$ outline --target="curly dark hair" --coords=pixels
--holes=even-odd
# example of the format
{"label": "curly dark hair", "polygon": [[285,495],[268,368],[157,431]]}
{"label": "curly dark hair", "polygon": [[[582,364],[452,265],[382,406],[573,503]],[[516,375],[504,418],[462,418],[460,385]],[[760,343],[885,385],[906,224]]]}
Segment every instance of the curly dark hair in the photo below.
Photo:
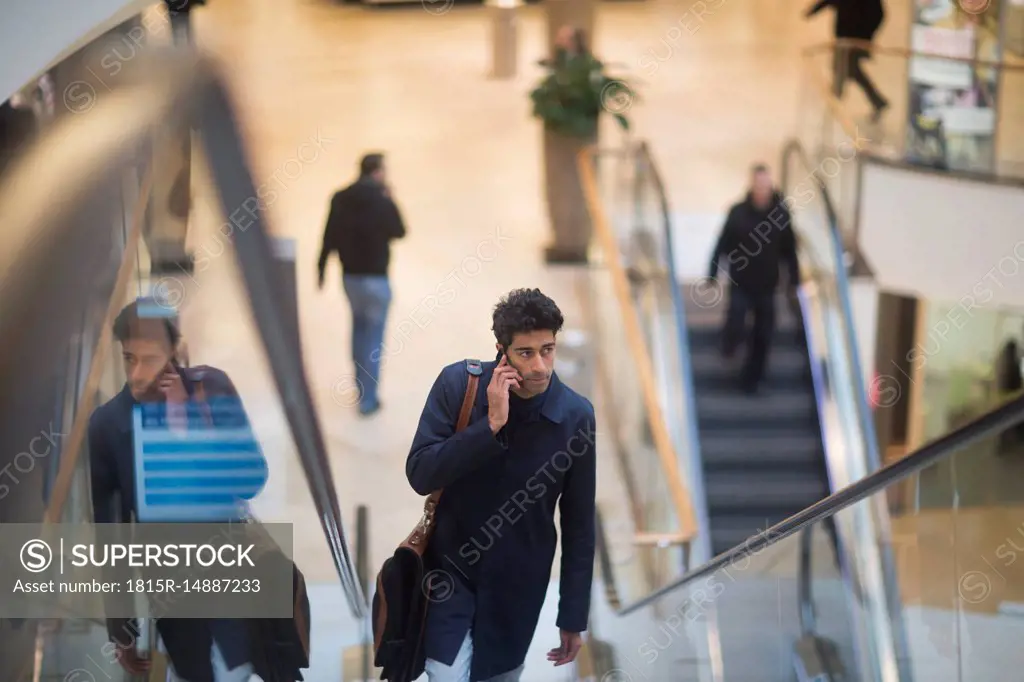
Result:
{"label": "curly dark hair", "polygon": [[492,329],[499,344],[507,349],[516,334],[542,330],[549,330],[556,335],[562,328],[564,321],[563,315],[554,301],[536,288],[531,289],[521,288],[512,291],[502,298],[494,308]]}
{"label": "curly dark hair", "polygon": [[177,347],[181,336],[180,332],[172,320],[162,315],[157,316],[141,314],[139,310],[140,304],[150,307],[159,306],[151,298],[134,301],[122,309],[113,323],[113,335],[116,340],[121,343],[139,338],[168,341],[172,349]]}

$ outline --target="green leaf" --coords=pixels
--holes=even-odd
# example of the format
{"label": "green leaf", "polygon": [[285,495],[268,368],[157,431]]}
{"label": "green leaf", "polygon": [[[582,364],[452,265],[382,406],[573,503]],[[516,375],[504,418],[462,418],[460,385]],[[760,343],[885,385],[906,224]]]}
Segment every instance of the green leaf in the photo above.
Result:
{"label": "green leaf", "polygon": [[615,101],[625,91],[631,102],[636,101],[635,92],[629,84],[621,80],[608,77],[600,61],[589,55],[567,56],[561,53],[549,67],[549,72],[530,93],[534,117],[541,119],[548,130],[574,137],[588,138],[595,134],[600,116],[604,113],[611,113],[623,130],[629,130],[629,121],[624,112],[616,110],[621,107]]}

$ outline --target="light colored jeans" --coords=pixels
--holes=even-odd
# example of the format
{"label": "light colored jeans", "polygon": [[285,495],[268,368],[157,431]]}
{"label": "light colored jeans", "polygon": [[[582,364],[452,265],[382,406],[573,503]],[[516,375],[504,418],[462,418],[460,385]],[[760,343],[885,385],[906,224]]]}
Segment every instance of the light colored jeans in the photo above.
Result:
{"label": "light colored jeans", "polygon": [[[428,682],[471,682],[470,674],[473,651],[473,645],[471,632],[467,632],[459,651],[451,667],[433,659],[427,659],[425,666]],[[513,670],[490,678],[485,682],[518,682],[522,673],[524,665]]]}
{"label": "light colored jeans", "polygon": [[[218,645],[214,642],[211,649],[211,661],[213,669],[213,678],[215,682],[249,682],[255,673],[252,664],[245,664],[236,668],[229,670]],[[173,670],[168,670],[168,682],[189,682],[176,676]]]}
{"label": "light colored jeans", "polygon": [[361,411],[367,412],[377,408],[381,360],[387,316],[392,297],[389,281],[386,276],[356,275],[343,275],[343,285],[352,310],[352,357],[356,369]]}

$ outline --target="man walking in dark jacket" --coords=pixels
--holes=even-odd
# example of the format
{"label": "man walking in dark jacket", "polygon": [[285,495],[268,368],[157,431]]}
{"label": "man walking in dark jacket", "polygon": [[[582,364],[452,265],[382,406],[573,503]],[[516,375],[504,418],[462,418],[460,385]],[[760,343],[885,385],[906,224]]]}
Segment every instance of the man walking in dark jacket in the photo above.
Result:
{"label": "man walking in dark jacket", "polygon": [[595,549],[596,423],[592,404],[560,381],[554,370],[556,338],[564,319],[556,304],[537,289],[513,291],[497,305],[492,316],[498,359],[483,366],[467,428],[454,433],[469,376],[464,361],[445,366],[429,393],[407,461],[407,476],[414,490],[423,496],[444,488],[436,512],[437,523],[425,557],[430,570],[423,589],[430,590],[425,632],[426,671],[430,682],[517,682],[547,594],[558,536],[553,518],[559,510],[562,550],[558,615],[559,645],[548,652],[548,660],[557,666],[573,662],[582,644],[581,633],[587,629]]}
{"label": "man walking in dark jacket", "polygon": [[721,257],[727,256],[730,285],[728,308],[722,336],[722,350],[725,357],[731,357],[746,336],[747,315],[753,313],[753,327],[741,376],[743,389],[751,393],[756,392],[765,372],[775,321],[775,295],[779,279],[780,265],[784,263],[789,271],[789,287],[794,288],[800,280],[794,232],[791,227],[791,217],[781,195],[773,189],[771,174],[765,165],[759,164],[752,169],[751,187],[745,200],[731,207],[712,256],[708,278],[716,281]]}
{"label": "man walking in dark jacket", "polygon": [[382,407],[378,397],[380,357],[391,293],[388,277],[391,241],[405,236],[405,227],[398,208],[391,198],[385,182],[384,156],[374,152],[363,157],[360,164],[360,176],[357,181],[333,196],[318,263],[318,287],[323,288],[326,263],[332,253],[337,252],[343,268],[343,285],[352,310],[352,356],[355,367],[360,413],[366,417]]}
{"label": "man walking in dark jacket", "polygon": [[[836,39],[855,39],[871,42],[884,20],[884,9],[881,0],[820,0],[805,13],[807,18],[812,17],[826,7],[831,5],[835,12],[834,34]],[[834,75],[833,92],[838,99],[842,98],[846,77],[852,78],[864,92],[874,109],[874,119],[877,120],[888,106],[888,102],[878,91],[863,69],[860,62],[871,57],[867,48],[860,46],[836,47],[834,54]]]}

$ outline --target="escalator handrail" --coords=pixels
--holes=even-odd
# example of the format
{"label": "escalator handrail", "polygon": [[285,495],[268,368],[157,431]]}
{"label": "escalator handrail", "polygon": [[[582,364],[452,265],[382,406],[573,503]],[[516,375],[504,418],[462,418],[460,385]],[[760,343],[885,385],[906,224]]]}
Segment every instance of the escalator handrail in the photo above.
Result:
{"label": "escalator handrail", "polygon": [[[5,177],[2,205],[8,219],[21,228],[17,236],[45,234],[59,244],[62,239],[52,224],[62,219],[80,197],[89,195],[94,183],[131,157],[125,150],[151,132],[154,123],[191,122],[204,133],[200,136],[225,216],[257,195],[238,130],[234,108],[222,78],[210,61],[173,49],[154,49],[132,61],[142,78],[128,78],[110,89],[87,116],[72,120],[40,139],[14,171]],[[233,237],[238,264],[271,370],[339,578],[354,617],[362,619],[369,614],[368,600],[358,580],[347,542],[325,444],[307,382],[297,339],[293,339],[279,299],[281,289],[271,250],[264,207],[249,212],[252,220],[244,230],[234,230]],[[47,161],[59,146],[79,150],[75,156],[80,173],[62,187],[64,202],[55,201],[38,179],[51,176],[38,170],[55,166]],[[64,481],[58,477],[51,510],[62,504]],[[0,252],[0,262],[18,257],[17,248],[10,253]]]}
{"label": "escalator handrail", "polygon": [[[681,378],[686,412],[686,444],[689,460],[695,464],[693,471],[700,471],[700,446],[692,364],[685,306],[679,284],[681,280],[677,274],[671,213],[664,184],[647,142],[643,141],[639,144],[638,157],[649,173],[656,190],[662,215],[662,226],[666,249],[665,255],[677,336],[682,374]],[[703,499],[698,499],[693,502],[704,507]],[[691,496],[695,495],[694,486],[691,486]]]}
{"label": "escalator handrail", "polygon": [[[282,290],[274,263],[264,206],[258,205],[251,215],[253,221],[247,229],[234,232],[234,241],[239,267],[262,343],[293,434],[303,467],[339,577],[354,617],[362,619],[369,615],[369,603],[356,573],[355,562],[346,540],[336,489],[323,434],[318,421],[301,357],[302,350],[297,338],[288,332],[289,326],[283,312],[286,308],[280,298]],[[201,139],[224,216],[258,195],[245,153],[232,100],[226,88],[210,65],[208,78],[194,80]]]}
{"label": "escalator handrail", "polygon": [[680,528],[680,536],[688,542],[698,534],[694,503],[682,472],[675,445],[668,432],[665,412],[658,397],[653,365],[648,347],[644,341],[635,305],[631,301],[629,280],[621,261],[619,245],[604,206],[596,178],[596,168],[601,150],[593,146],[585,146],[577,155],[577,167],[581,185],[596,239],[602,250],[605,263],[613,284],[615,304],[619,306],[630,353],[636,369],[653,442]]}
{"label": "escalator handrail", "polygon": [[[818,167],[814,167],[800,142],[794,138],[784,145],[782,164],[784,174],[788,173],[790,157],[796,156],[817,184],[826,215],[829,244],[833,263],[834,293],[838,301],[840,332],[847,356],[849,386],[852,394],[855,428],[851,431],[854,440],[849,452],[863,456],[859,473],[878,472],[883,463],[861,362],[859,345],[855,333],[855,320],[851,298],[845,243],[834,202]],[[888,548],[881,548],[881,565],[884,587],[888,624],[896,651],[908,652],[908,644],[902,615],[897,606],[900,602],[893,559]],[[853,568],[842,542],[834,528],[836,558],[858,601],[863,601],[863,592],[857,571]],[[813,598],[810,572],[800,574],[800,580],[807,582],[799,589],[800,613],[813,612]],[[905,667],[906,655],[896,654],[895,663],[902,677],[910,674]],[[802,550],[810,551],[810,543],[801,545]],[[829,381],[830,390],[835,390],[835,380]],[[833,287],[825,286],[826,293]]]}
{"label": "escalator handrail", "polygon": [[[816,172],[811,172],[818,186],[826,212],[836,285],[835,289],[838,299],[840,316],[842,320],[843,333],[850,357],[852,389],[859,431],[864,442],[864,451],[867,458],[867,471],[874,471],[881,467],[882,461],[874,421],[871,412],[867,389],[864,378],[859,346],[854,329],[855,325],[846,260],[846,252],[836,210],[826,184]],[[790,139],[783,147],[781,169],[784,187],[788,187],[786,176],[790,158],[795,154],[800,160],[804,167],[809,169],[813,167],[801,143],[795,139]]]}
{"label": "escalator handrail", "polygon": [[857,481],[725,552],[666,586],[620,610],[623,616],[653,603],[699,578],[709,575],[741,558],[758,552],[853,505],[887,488],[891,485],[985,438],[998,434],[1024,421],[1024,395],[1003,404],[999,407]]}
{"label": "escalator handrail", "polygon": [[132,271],[132,259],[136,253],[150,199],[153,179],[152,169],[148,169],[143,179],[137,203],[133,210],[133,216],[111,298],[107,305],[97,344],[93,349],[84,389],[78,394],[70,433],[58,465],[46,511],[45,522],[59,524],[81,453],[84,448],[89,419],[94,410],[103,368],[109,357],[109,349],[113,335],[112,327],[114,319],[120,310],[130,283]]}

